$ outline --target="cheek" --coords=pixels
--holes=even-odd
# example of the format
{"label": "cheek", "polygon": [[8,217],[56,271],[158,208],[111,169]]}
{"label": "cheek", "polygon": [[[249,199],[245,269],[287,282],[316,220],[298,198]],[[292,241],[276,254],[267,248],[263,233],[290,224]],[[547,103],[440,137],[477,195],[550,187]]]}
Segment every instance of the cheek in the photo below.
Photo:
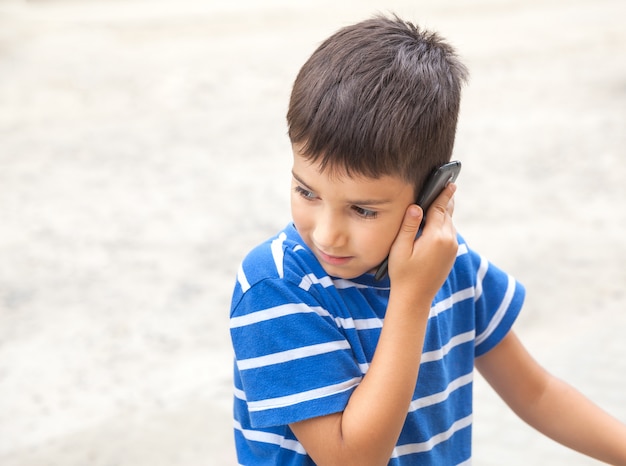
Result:
{"label": "cheek", "polygon": [[291,200],[291,211],[292,219],[297,228],[300,232],[304,231],[307,227],[311,217],[310,215],[307,215],[306,209],[302,205],[302,200],[292,195]]}
{"label": "cheek", "polygon": [[370,242],[375,245],[376,250],[383,250],[384,254],[387,255],[391,246],[395,239],[402,223],[403,216],[395,215],[392,218],[380,225],[378,227],[370,236]]}
{"label": "cheek", "polygon": [[390,248],[396,236],[399,225],[394,222],[384,222],[374,228],[359,229],[360,234],[353,236],[353,241],[356,239],[359,243],[354,245],[360,250],[364,252],[369,256],[371,260],[375,260],[379,262],[387,256]]}
{"label": "cheek", "polygon": [[385,230],[384,235],[384,240],[380,240],[386,244],[386,248],[389,249],[394,241],[397,235],[399,227],[399,225],[393,225],[386,229]]}

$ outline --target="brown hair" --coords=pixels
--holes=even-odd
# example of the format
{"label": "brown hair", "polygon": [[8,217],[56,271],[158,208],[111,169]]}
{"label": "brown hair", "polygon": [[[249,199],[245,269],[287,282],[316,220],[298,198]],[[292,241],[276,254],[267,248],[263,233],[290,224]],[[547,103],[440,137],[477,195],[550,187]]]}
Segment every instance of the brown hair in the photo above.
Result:
{"label": "brown hair", "polygon": [[420,190],[426,176],[436,167],[450,160],[453,148],[462,86],[467,77],[467,70],[457,57],[454,49],[435,33],[425,31],[395,16],[391,18],[378,16],[340,30],[323,42],[302,67],[294,83],[287,115],[290,139],[301,146],[301,151],[309,160],[320,163],[323,169],[343,169],[349,174],[376,178],[386,175],[398,176]]}

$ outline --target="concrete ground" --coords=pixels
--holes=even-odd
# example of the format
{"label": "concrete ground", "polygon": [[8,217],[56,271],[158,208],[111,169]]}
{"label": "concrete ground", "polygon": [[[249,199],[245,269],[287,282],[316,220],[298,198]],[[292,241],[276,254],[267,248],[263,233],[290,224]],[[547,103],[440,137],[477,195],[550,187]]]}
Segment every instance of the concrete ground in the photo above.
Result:
{"label": "concrete ground", "polygon": [[[231,436],[231,352],[227,328],[230,295],[238,262],[246,251],[288,222],[289,149],[284,118],[290,86],[299,68],[319,42],[339,27],[379,12],[394,11],[449,38],[469,66],[472,77],[465,91],[455,156],[465,162],[457,196],[456,225],[472,246],[527,284],[528,301],[516,330],[537,359],[626,422],[626,148],[626,3],[620,0],[388,1],[311,2],[198,0],[66,1],[0,0],[0,463],[4,466],[190,466],[235,464]],[[589,465],[598,464],[548,441],[514,417],[478,377],[476,384],[475,465]]]}

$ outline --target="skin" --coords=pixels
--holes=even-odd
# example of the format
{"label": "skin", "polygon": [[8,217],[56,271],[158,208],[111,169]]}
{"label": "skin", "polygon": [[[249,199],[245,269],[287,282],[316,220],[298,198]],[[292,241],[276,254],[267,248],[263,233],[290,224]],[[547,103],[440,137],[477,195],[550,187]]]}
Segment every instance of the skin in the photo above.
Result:
{"label": "skin", "polygon": [[[340,171],[321,171],[318,165],[309,163],[294,145],[294,158],[291,203],[294,225],[329,275],[348,279],[373,271],[389,252],[390,298],[378,345],[368,372],[352,395],[343,412],[308,419],[289,426],[317,465],[387,465],[402,428],[419,374],[420,359],[431,302],[453,266],[458,246],[452,218],[455,186],[450,183],[429,209],[426,224],[419,240],[414,240],[423,212],[414,202],[413,187],[397,177],[387,176],[375,179],[348,176]],[[626,466],[626,426],[601,410],[568,385],[549,374],[530,356],[511,330],[500,344],[476,361],[477,369],[519,416],[540,431],[563,444],[602,461]]]}

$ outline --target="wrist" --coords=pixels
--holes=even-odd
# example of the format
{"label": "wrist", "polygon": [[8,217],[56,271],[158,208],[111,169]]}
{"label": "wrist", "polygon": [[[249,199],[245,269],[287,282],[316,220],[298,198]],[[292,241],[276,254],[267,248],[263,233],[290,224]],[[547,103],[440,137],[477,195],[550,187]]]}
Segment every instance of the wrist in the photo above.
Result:
{"label": "wrist", "polygon": [[418,315],[428,315],[434,298],[431,294],[420,290],[415,287],[396,287],[392,286],[391,288],[388,306],[388,311],[391,309],[398,310],[394,312],[406,313],[413,316]]}

